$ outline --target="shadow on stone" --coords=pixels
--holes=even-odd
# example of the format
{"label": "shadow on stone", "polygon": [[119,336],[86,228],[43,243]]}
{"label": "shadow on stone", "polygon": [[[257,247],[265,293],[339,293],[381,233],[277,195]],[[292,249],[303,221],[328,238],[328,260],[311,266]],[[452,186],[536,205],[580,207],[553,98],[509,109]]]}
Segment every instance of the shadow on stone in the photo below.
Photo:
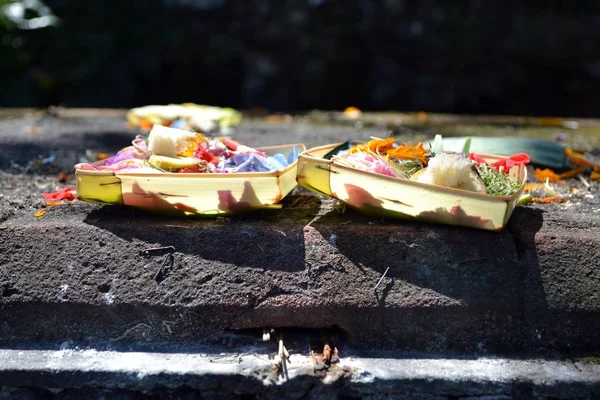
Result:
{"label": "shadow on stone", "polygon": [[[371,315],[371,324],[385,326],[393,321],[403,327],[405,342],[428,341],[435,347],[472,347],[476,340],[481,351],[543,348],[532,331],[532,326],[551,322],[544,315],[552,312],[548,307],[541,278],[535,238],[542,226],[543,216],[540,211],[529,209],[516,212],[507,228],[499,233],[466,228],[420,223],[409,221],[372,219],[347,208],[341,218],[339,213],[329,213],[312,224],[322,237],[335,242],[335,247],[343,259],[360,270],[364,278],[374,276],[373,288],[389,266],[374,295],[379,306]],[[446,326],[449,337],[441,329],[427,328],[434,319],[436,326]],[[421,338],[411,337],[412,330],[421,332]],[[563,345],[560,337],[553,337],[558,347]],[[496,334],[499,330],[507,333],[503,340]],[[541,314],[532,313],[533,305]]]}
{"label": "shadow on stone", "polygon": [[[119,237],[131,242],[137,240],[149,243],[156,243],[162,246],[173,246],[176,252],[199,256],[203,259],[228,263],[236,266],[268,270],[276,269],[291,272],[304,270],[305,248],[301,224],[291,224],[282,222],[278,217],[287,210],[268,210],[247,214],[239,214],[220,218],[216,216],[193,218],[187,218],[156,215],[132,208],[116,206],[105,206],[89,213],[84,222],[106,230]],[[292,211],[300,220],[309,221],[310,216],[300,210]],[[286,199],[288,205],[294,199]]]}
{"label": "shadow on stone", "polygon": [[[480,309],[493,308],[515,309],[521,278],[518,248],[509,231],[492,232],[466,228],[398,220],[384,220],[365,217],[348,208],[341,226],[339,215],[326,215],[311,225],[325,238],[335,236],[335,244],[340,253],[359,268],[383,274],[386,268],[390,268],[379,289],[385,288],[392,279],[395,287],[407,284],[432,291],[460,302],[466,306]],[[538,223],[538,230],[541,225],[541,219]]]}
{"label": "shadow on stone", "polygon": [[[51,175],[61,172],[72,173],[74,165],[80,162],[81,157],[86,157],[86,151],[106,153],[110,155],[114,154],[119,150],[129,145],[136,135],[138,131],[126,130],[124,127],[123,131],[90,132],[62,134],[56,137],[42,138],[32,137],[25,141],[2,143],[2,150],[0,154],[0,169],[16,169],[20,172],[30,172],[39,175]],[[91,162],[98,161],[92,158]]]}

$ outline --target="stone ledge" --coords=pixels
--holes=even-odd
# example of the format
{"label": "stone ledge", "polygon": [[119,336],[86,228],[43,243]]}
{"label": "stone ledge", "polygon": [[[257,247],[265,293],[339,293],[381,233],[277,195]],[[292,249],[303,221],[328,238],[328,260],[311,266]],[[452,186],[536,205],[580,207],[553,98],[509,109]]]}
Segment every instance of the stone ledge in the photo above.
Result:
{"label": "stone ledge", "polygon": [[[227,221],[160,218],[119,207],[102,207],[81,203],[49,209],[45,217],[37,220],[31,216],[43,204],[39,193],[55,186],[54,173],[69,171],[86,151],[114,152],[131,141],[138,131],[126,128],[124,119],[94,115],[81,118],[8,118],[0,121],[0,169],[54,154],[57,158],[51,169],[37,169],[34,176],[0,173],[0,289],[0,345],[11,347],[44,346],[55,349],[63,342],[145,349],[166,341],[173,350],[189,342],[209,342],[226,330],[261,327],[342,328],[352,346],[482,354],[523,352],[544,353],[589,352],[599,350],[600,312],[599,239],[600,217],[597,194],[574,200],[570,206],[553,204],[518,207],[506,231],[498,233],[434,225],[370,219],[336,206],[332,201],[313,196],[296,203],[307,192],[299,190],[285,201],[283,211],[233,217]],[[304,123],[244,123],[235,131],[235,137],[254,146],[303,142],[309,147],[350,139],[366,140],[371,136],[387,136],[385,124],[362,129]],[[154,279],[165,254],[150,257],[139,254],[143,249],[160,246],[174,246],[175,266],[159,282]],[[398,141],[417,140],[438,131],[399,130]],[[372,289],[388,266],[390,270],[376,291]],[[26,134],[31,126],[39,128],[36,134]]]}
{"label": "stone ledge", "polygon": [[[557,232],[538,209],[518,208],[506,231],[497,233],[445,226],[370,219],[347,209],[342,213],[331,200],[291,197],[284,201],[284,210],[232,217],[227,220],[192,220],[158,217],[122,207],[101,207],[78,202],[66,207],[52,208],[41,221],[20,214],[5,222],[0,234],[3,247],[0,251],[0,313],[0,342],[10,346],[29,341],[99,343],[208,340],[224,330],[266,327],[341,328],[355,347],[411,349],[433,352],[574,352],[600,349],[597,333],[600,328],[600,302],[594,301],[599,288],[597,265],[600,254],[599,238],[586,233],[597,224],[597,219],[582,224],[564,219],[573,227]],[[142,250],[173,245],[175,265],[159,283],[154,278],[165,256],[143,256]],[[388,266],[390,270],[376,291],[374,287]],[[587,250],[572,257],[573,244]],[[300,198],[303,207],[291,207]]]}
{"label": "stone ledge", "polygon": [[77,389],[81,393],[112,389],[144,393],[149,396],[183,389],[190,395],[195,391],[203,396],[217,393],[221,396],[247,394],[270,398],[283,395],[287,398],[331,398],[341,394],[351,398],[366,396],[397,396],[427,398],[506,396],[527,396],[535,398],[593,398],[600,394],[600,364],[581,361],[525,360],[497,358],[429,358],[384,354],[376,358],[357,355],[343,357],[326,372],[315,374],[312,358],[298,354],[291,354],[286,374],[281,373],[270,358],[266,347],[240,349],[240,352],[211,354],[153,353],[83,350],[42,351],[38,350],[0,350],[0,385],[6,393],[28,387],[51,388],[56,399]]}

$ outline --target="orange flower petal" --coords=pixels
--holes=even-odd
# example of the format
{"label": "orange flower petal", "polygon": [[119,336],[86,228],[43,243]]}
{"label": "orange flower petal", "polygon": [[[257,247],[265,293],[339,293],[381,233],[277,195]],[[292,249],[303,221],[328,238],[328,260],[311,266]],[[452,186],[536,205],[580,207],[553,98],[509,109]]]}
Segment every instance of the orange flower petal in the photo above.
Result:
{"label": "orange flower petal", "polygon": [[554,197],[550,197],[544,198],[534,197],[532,198],[532,202],[539,203],[548,203],[564,201],[564,197],[556,196],[552,196]]}
{"label": "orange flower petal", "polygon": [[344,115],[346,118],[353,119],[360,117],[361,113],[361,110],[356,107],[350,106],[351,107],[347,107],[344,111]]}
{"label": "orange flower petal", "polygon": [[409,146],[402,144],[396,147],[393,146],[395,139],[393,138],[389,138],[385,139],[374,139],[364,144],[355,146],[349,149],[349,153],[368,152],[402,160],[413,160],[418,159],[421,163],[426,164],[428,159],[428,152],[423,148],[423,144],[420,143],[416,146]]}
{"label": "orange flower petal", "polygon": [[535,176],[537,180],[544,182],[547,180],[550,182],[556,182],[560,180],[560,175],[559,175],[550,169],[545,169],[543,170],[536,168],[535,172]]}
{"label": "orange flower petal", "polygon": [[178,155],[186,157],[193,157],[196,151],[202,143],[204,136],[205,135],[202,135],[198,136],[188,137],[187,140],[188,142],[186,150],[178,154]]}
{"label": "orange flower petal", "polygon": [[559,175],[560,179],[568,179],[572,178],[581,173],[585,171],[585,167],[580,167],[564,172]]}
{"label": "orange flower petal", "polygon": [[418,159],[421,163],[425,164],[427,163],[428,155],[427,151],[423,148],[423,144],[420,143],[416,146],[410,146],[402,145],[391,149],[385,154],[389,157],[405,160],[411,160]]}
{"label": "orange flower petal", "polygon": [[547,117],[545,118],[540,118],[538,119],[538,123],[543,126],[562,126],[564,119],[562,118],[557,118]]}
{"label": "orange flower petal", "polygon": [[350,153],[365,152],[371,152],[379,154],[385,154],[388,150],[393,148],[393,144],[395,140],[394,138],[388,138],[386,139],[374,139],[361,145],[354,146],[348,150]]}
{"label": "orange flower petal", "polygon": [[524,190],[524,191],[528,192],[539,188],[544,187],[544,183],[535,183],[533,184],[529,184],[525,185]]}
{"label": "orange flower petal", "polygon": [[139,127],[142,129],[151,129],[153,125],[151,122],[146,119],[140,119],[139,123]]}
{"label": "orange flower petal", "polygon": [[569,159],[569,160],[572,164],[581,166],[586,167],[592,167],[596,170],[598,168],[600,168],[600,165],[597,165],[585,159],[583,154],[574,151],[569,148],[565,149],[565,153]]}
{"label": "orange flower petal", "polygon": [[35,213],[32,215],[37,218],[42,217],[44,216],[46,212],[46,208],[43,208],[41,209]]}

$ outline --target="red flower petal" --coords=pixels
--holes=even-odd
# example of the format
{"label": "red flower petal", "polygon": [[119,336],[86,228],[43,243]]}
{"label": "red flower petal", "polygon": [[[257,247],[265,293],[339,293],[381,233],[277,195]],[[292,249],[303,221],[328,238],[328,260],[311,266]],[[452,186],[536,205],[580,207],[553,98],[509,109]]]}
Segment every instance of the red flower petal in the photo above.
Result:
{"label": "red flower petal", "polygon": [[72,200],[76,199],[77,195],[76,191],[73,187],[68,187],[61,190],[55,192],[43,193],[42,192],[42,196],[44,199],[51,200]]}
{"label": "red flower petal", "polygon": [[524,165],[530,162],[530,158],[527,154],[523,153],[519,153],[509,157],[508,159],[501,160],[494,163],[492,165],[499,170],[501,166],[504,173],[508,173],[512,167],[520,165]]}
{"label": "red flower petal", "polygon": [[510,160],[512,160],[519,164],[528,164],[531,160],[527,153],[519,153],[518,154],[512,155],[510,158]]}
{"label": "red flower petal", "polygon": [[469,153],[469,155],[468,155],[470,159],[478,163],[479,164],[485,164],[486,162],[482,157],[477,154],[473,153]]}
{"label": "red flower petal", "polygon": [[211,163],[215,165],[217,165],[219,161],[219,158],[215,156],[211,153],[206,150],[205,148],[200,146],[196,151],[194,154],[194,157],[204,160],[209,163]]}
{"label": "red flower petal", "polygon": [[221,139],[221,142],[227,146],[230,150],[235,151],[239,145],[239,143],[233,140],[227,139]]}

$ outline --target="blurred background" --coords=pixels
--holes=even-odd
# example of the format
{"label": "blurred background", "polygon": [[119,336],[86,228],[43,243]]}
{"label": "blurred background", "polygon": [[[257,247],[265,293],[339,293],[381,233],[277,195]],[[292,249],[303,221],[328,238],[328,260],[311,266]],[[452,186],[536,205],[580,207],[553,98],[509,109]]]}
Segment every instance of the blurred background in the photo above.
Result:
{"label": "blurred background", "polygon": [[250,109],[257,107],[281,112],[316,109],[339,110],[351,105],[366,110],[383,110],[591,117],[600,117],[600,2],[588,0],[572,1],[536,1],[508,0],[497,2],[474,0],[464,2],[381,0],[0,0],[0,107],[45,107],[53,104],[71,107],[122,107],[187,102]]}

